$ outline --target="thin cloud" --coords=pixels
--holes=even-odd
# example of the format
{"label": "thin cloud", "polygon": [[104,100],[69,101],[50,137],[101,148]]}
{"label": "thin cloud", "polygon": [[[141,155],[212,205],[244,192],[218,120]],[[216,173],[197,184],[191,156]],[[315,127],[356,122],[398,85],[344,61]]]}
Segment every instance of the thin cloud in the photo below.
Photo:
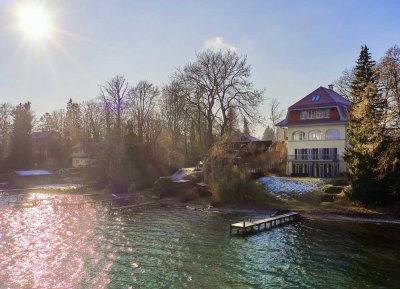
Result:
{"label": "thin cloud", "polygon": [[217,37],[212,38],[205,41],[204,46],[206,49],[210,49],[214,51],[225,50],[233,51],[237,51],[237,48],[231,44],[224,41],[225,40],[221,37],[217,36]]}

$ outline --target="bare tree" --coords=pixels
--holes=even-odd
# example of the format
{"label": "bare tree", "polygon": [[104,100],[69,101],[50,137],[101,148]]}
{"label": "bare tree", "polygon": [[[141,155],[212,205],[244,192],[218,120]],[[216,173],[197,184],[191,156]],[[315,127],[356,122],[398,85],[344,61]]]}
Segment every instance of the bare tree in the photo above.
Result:
{"label": "bare tree", "polygon": [[53,131],[57,132],[61,135],[59,136],[64,136],[65,130],[65,117],[66,113],[64,109],[61,109],[57,110],[52,111],[54,112],[49,113],[45,113],[39,120],[38,126],[41,131]]}
{"label": "bare tree", "polygon": [[84,102],[81,105],[82,109],[82,113],[84,121],[83,122],[83,126],[84,134],[86,139],[90,139],[96,142],[100,140],[103,136],[104,138],[103,132],[106,126],[105,114],[104,107],[101,103],[95,101],[94,99],[90,101]]}
{"label": "bare tree", "polygon": [[161,116],[158,112],[153,112],[152,114],[148,116],[146,123],[146,128],[145,130],[147,143],[149,144],[150,152],[150,158],[153,159],[156,157],[157,151],[157,143],[160,136],[162,132],[162,127],[163,129]]}
{"label": "bare tree", "polygon": [[180,96],[181,92],[179,85],[175,82],[174,82],[164,87],[162,91],[162,95],[160,104],[161,112],[167,131],[170,136],[173,148],[176,149],[181,139],[185,132],[186,127],[189,120],[187,110],[187,103],[184,97]]}
{"label": "bare tree", "polygon": [[387,50],[384,57],[381,59],[377,65],[377,68],[379,72],[379,80],[381,88],[383,95],[387,102],[386,119],[386,127],[397,130],[400,128],[400,47],[394,46]]}
{"label": "bare tree", "polygon": [[280,105],[279,101],[275,98],[273,98],[270,102],[270,112],[269,119],[271,122],[272,123],[275,136],[275,140],[276,139],[278,138],[277,134],[277,130],[276,126],[279,121],[282,120],[282,119],[284,115],[284,111],[280,106]]}
{"label": "bare tree", "polygon": [[124,76],[120,75],[117,75],[103,85],[100,86],[100,97],[104,104],[105,110],[115,117],[115,125],[116,135],[120,141],[123,113],[129,104],[128,92],[129,86]]}
{"label": "bare tree", "polygon": [[343,71],[341,76],[333,82],[335,91],[342,96],[348,100],[352,99],[351,98],[351,84],[353,81],[355,77],[354,71],[354,67],[350,69],[346,69]]}
{"label": "bare tree", "polygon": [[145,142],[144,141],[145,128],[146,124],[149,120],[151,115],[154,111],[158,98],[160,94],[158,87],[151,83],[147,81],[140,81],[136,86],[130,89],[129,94],[130,101],[131,105],[130,109],[133,114],[133,119],[137,129],[138,138],[141,143]]}
{"label": "bare tree", "polygon": [[260,119],[258,108],[263,100],[263,90],[257,90],[253,88],[253,84],[249,81],[250,75],[250,66],[248,65],[246,56],[240,56],[231,51],[222,51],[216,52],[208,50],[197,55],[196,62],[187,64],[183,69],[177,71],[172,79],[180,85],[182,94],[190,105],[196,108],[205,118],[207,124],[206,131],[206,144],[208,148],[213,143],[214,137],[214,129],[219,122],[220,134],[222,135],[228,130],[230,121],[228,113],[231,108],[235,109],[238,113],[252,121],[256,121]]}

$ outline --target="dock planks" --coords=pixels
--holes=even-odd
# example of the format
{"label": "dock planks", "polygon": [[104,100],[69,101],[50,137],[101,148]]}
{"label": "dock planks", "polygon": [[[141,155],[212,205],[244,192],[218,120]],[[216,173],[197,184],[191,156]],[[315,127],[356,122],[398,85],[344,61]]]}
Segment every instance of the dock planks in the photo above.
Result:
{"label": "dock planks", "polygon": [[283,214],[276,216],[263,219],[251,222],[247,222],[245,221],[234,223],[230,225],[230,234],[232,234],[232,231],[238,234],[242,234],[258,232],[264,230],[272,229],[273,228],[295,220],[299,218],[299,213],[293,212]]}

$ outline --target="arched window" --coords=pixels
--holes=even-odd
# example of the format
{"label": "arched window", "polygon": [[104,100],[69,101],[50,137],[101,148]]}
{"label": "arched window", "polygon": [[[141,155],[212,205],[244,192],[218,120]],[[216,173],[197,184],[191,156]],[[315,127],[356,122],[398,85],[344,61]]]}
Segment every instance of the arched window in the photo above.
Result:
{"label": "arched window", "polygon": [[322,132],[318,130],[313,130],[309,132],[309,140],[322,140]]}
{"label": "arched window", "polygon": [[335,140],[340,139],[340,131],[337,129],[329,129],[326,131],[325,138],[328,140]]}
{"label": "arched window", "polygon": [[298,141],[305,140],[305,133],[301,131],[295,131],[294,133],[293,131],[292,137],[294,141]]}

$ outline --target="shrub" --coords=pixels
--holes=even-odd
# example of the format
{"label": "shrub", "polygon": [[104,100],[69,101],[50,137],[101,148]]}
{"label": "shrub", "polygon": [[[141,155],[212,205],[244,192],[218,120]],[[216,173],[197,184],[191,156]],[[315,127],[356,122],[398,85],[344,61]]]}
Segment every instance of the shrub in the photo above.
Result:
{"label": "shrub", "polygon": [[326,192],[324,193],[331,194],[339,194],[343,191],[344,187],[340,186],[330,186],[326,187],[324,191]]}
{"label": "shrub", "polygon": [[250,178],[249,174],[242,170],[236,165],[232,165],[231,167],[224,170],[225,175],[213,181],[211,185],[213,195],[217,202],[227,203],[246,202],[257,200],[260,193],[265,193],[264,188],[254,180]]}
{"label": "shrub", "polygon": [[179,200],[182,202],[190,202],[196,200],[199,196],[196,189],[192,188],[190,189],[183,189],[178,192],[179,196]]}
{"label": "shrub", "polygon": [[153,192],[158,194],[161,196],[159,197],[170,196],[173,194],[173,183],[171,178],[169,177],[161,177],[156,181],[154,183],[153,188]]}

